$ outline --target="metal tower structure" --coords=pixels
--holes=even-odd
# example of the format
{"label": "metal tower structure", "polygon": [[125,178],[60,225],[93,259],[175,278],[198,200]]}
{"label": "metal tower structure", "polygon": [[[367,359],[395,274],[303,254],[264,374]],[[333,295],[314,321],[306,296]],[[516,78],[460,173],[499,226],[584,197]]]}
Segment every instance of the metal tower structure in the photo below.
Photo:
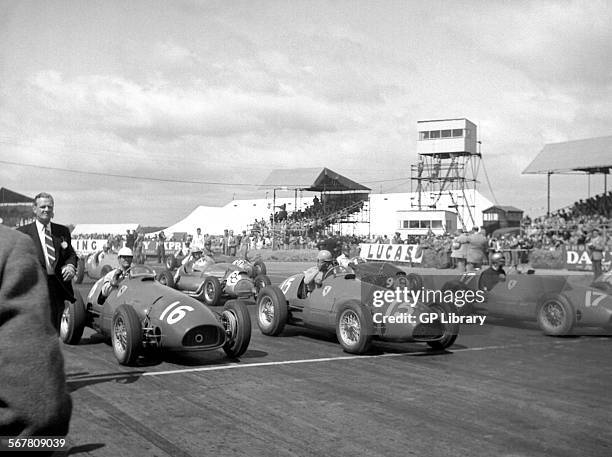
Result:
{"label": "metal tower structure", "polygon": [[477,139],[477,126],[466,119],[454,119],[418,121],[419,138],[417,144],[418,163],[411,166],[411,191],[416,193],[411,202],[411,208],[418,210],[448,210],[456,212],[461,227],[467,229],[475,225],[475,202],[478,175],[481,163],[481,154],[478,147],[480,143]]}

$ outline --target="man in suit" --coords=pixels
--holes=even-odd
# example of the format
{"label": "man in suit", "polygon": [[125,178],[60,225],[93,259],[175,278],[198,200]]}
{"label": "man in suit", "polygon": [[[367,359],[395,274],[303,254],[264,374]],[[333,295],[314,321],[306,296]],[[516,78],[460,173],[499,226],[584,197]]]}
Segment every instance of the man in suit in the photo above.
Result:
{"label": "man in suit", "polygon": [[63,356],[60,351],[59,341],[49,321],[49,299],[45,276],[37,258],[36,250],[28,237],[4,226],[0,226],[0,315],[0,391],[0,436],[65,436],[68,432],[72,403],[66,387]]}
{"label": "man in suit", "polygon": [[18,230],[30,236],[34,243],[40,263],[46,273],[48,289],[51,300],[51,322],[58,333],[64,307],[65,299],[74,303],[75,299],[71,281],[76,272],[77,256],[71,244],[71,236],[68,227],[50,222],[54,215],[54,199],[49,193],[39,193],[33,200],[33,209],[36,219],[33,223],[18,228]]}

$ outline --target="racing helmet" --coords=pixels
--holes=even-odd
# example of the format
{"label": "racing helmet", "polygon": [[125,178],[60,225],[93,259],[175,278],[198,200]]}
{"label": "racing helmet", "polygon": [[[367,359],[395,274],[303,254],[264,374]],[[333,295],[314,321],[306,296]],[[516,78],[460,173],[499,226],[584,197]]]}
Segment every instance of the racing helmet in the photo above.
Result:
{"label": "racing helmet", "polygon": [[126,247],[122,247],[118,252],[118,257],[133,257],[133,252],[130,248]]}
{"label": "racing helmet", "polygon": [[491,264],[493,265],[498,264],[505,264],[505,258],[503,254],[498,252],[494,253],[493,253],[491,257]]}
{"label": "racing helmet", "polygon": [[322,262],[330,262],[334,259],[330,251],[326,250],[322,250],[318,253],[317,257],[317,261]]}

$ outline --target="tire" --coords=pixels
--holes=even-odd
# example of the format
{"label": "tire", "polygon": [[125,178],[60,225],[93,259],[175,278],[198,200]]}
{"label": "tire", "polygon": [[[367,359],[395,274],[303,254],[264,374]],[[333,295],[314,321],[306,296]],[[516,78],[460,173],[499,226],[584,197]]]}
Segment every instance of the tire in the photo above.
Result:
{"label": "tire", "polygon": [[251,322],[249,313],[245,302],[236,300],[231,300],[226,303],[222,314],[222,320],[226,329],[228,339],[223,348],[227,356],[231,358],[237,358],[245,353],[249,345],[251,337]]}
{"label": "tire", "polygon": [[74,345],[78,344],[82,336],[85,327],[86,317],[86,312],[84,304],[80,294],[75,290],[75,296],[76,300],[74,303],[66,302],[64,310],[61,317],[60,330],[60,337],[63,342],[70,345]]}
{"label": "tire", "polygon": [[275,286],[268,286],[261,290],[257,299],[257,323],[260,330],[264,335],[273,336],[277,336],[283,331],[288,319],[288,310],[287,301],[281,290]]}
{"label": "tire", "polygon": [[271,285],[271,280],[264,274],[259,274],[254,278],[253,283],[255,287],[256,291],[256,293],[255,297],[257,298],[257,297],[261,291],[262,290],[266,287]]}
{"label": "tire", "polygon": [[372,337],[371,322],[367,321],[361,304],[356,301],[349,301],[339,307],[336,320],[336,335],[338,340],[345,352],[353,354],[364,354],[369,348]]}
{"label": "tire", "polygon": [[178,262],[175,256],[171,254],[172,255],[168,255],[165,260],[166,266],[166,267],[168,270],[172,270],[176,268],[178,266]]}
{"label": "tire", "polygon": [[[459,331],[459,324],[448,324],[444,324],[444,333],[442,339],[438,341],[432,341],[426,343],[434,349],[443,350],[453,345],[457,338]],[[436,303],[429,306],[435,312],[448,315],[448,314],[456,312],[455,306],[447,303]]]}
{"label": "tire", "polygon": [[142,329],[140,320],[136,312],[131,306],[125,305],[120,305],[113,315],[111,331],[111,339],[113,351],[118,362],[122,365],[134,365],[139,355],[142,343]]}
{"label": "tire", "polygon": [[171,288],[175,288],[174,278],[173,274],[168,270],[163,270],[165,271],[160,272],[157,277],[157,281],[161,284]]}
{"label": "tire", "polygon": [[84,259],[80,258],[79,258],[77,262],[76,274],[73,280],[75,284],[81,284],[84,278],[85,272],[85,263]]}
{"label": "tire", "polygon": [[106,266],[103,266],[100,273],[100,277],[103,277],[111,271],[112,271],[112,267],[108,265],[104,265]]}
{"label": "tire", "polygon": [[265,275],[267,274],[267,270],[266,266],[264,262],[260,260],[258,260],[253,263],[253,273],[254,277],[256,277],[260,275]]}
{"label": "tire", "polygon": [[560,294],[545,297],[538,309],[537,314],[537,321],[539,326],[546,335],[555,336],[560,336],[569,334],[574,326],[576,318],[574,310],[572,306],[566,298]]}
{"label": "tire", "polygon": [[222,294],[222,289],[221,285],[219,281],[215,276],[209,276],[204,279],[202,286],[202,298],[203,302],[209,306],[213,306],[217,305]]}

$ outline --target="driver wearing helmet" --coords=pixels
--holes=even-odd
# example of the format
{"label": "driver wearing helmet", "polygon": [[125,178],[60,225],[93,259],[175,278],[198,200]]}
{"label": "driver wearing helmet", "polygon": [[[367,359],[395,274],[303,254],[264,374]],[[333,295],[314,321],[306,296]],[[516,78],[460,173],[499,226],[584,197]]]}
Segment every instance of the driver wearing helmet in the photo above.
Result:
{"label": "driver wearing helmet", "polygon": [[484,271],[481,275],[480,284],[481,289],[489,291],[500,281],[505,281],[506,274],[503,268],[505,264],[505,258],[502,253],[496,252],[491,255],[490,264],[489,268]]}
{"label": "driver wearing helmet", "polygon": [[321,287],[324,274],[331,268],[333,261],[333,257],[330,251],[326,250],[321,250],[317,256],[317,265],[310,268],[304,272],[304,279],[308,292],[311,293],[317,287]]}
{"label": "driver wearing helmet", "polygon": [[106,297],[109,295],[114,288],[118,287],[119,283],[127,276],[127,273],[132,264],[133,256],[133,252],[130,248],[124,247],[118,251],[118,258],[119,268],[113,270],[106,274],[103,280],[103,284],[101,290],[101,296]]}
{"label": "driver wearing helmet", "polygon": [[181,274],[190,274],[194,271],[201,271],[201,267],[200,262],[202,258],[202,248],[196,245],[189,254],[183,259],[181,267],[177,269],[174,278],[175,284],[179,281]]}

